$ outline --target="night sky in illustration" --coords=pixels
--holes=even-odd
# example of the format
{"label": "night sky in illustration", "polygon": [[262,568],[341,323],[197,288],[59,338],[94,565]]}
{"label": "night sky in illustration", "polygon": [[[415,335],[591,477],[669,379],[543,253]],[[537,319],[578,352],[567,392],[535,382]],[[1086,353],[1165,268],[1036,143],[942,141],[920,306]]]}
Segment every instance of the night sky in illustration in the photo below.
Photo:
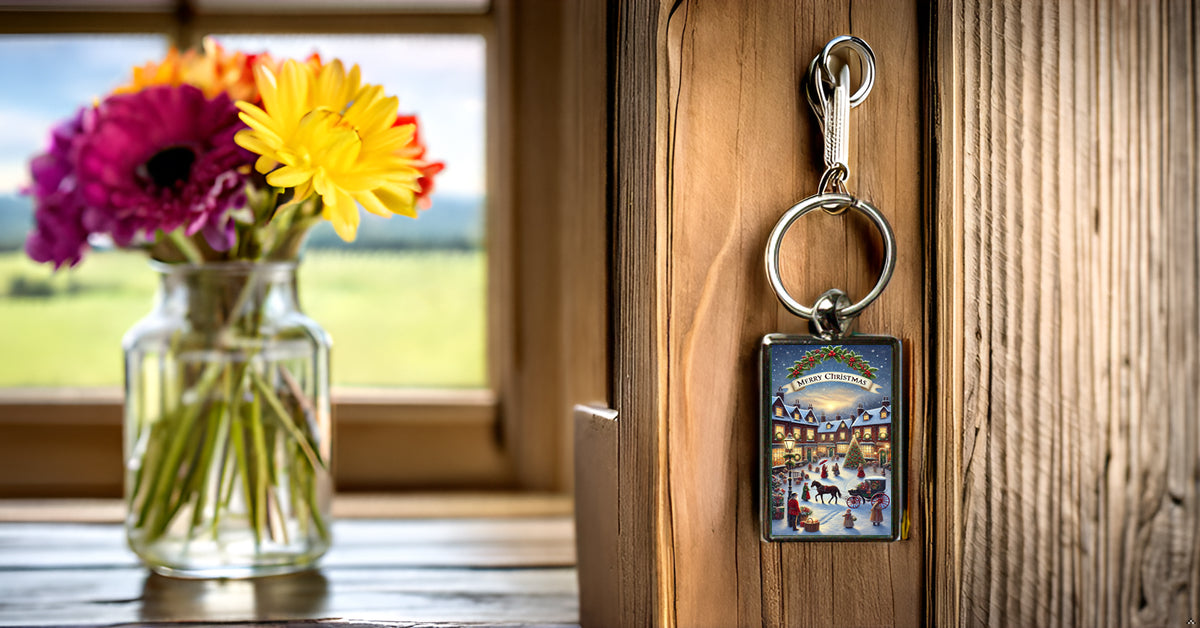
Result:
{"label": "night sky in illustration", "polygon": [[[806,409],[810,403],[819,416],[824,411],[831,419],[835,414],[848,415],[861,403],[867,409],[879,407],[884,396],[894,397],[892,389],[893,364],[892,360],[893,348],[889,345],[872,345],[844,344],[846,348],[862,355],[877,371],[872,381],[881,387],[880,393],[872,393],[854,384],[835,382],[824,382],[810,385],[795,393],[788,394],[784,401],[790,405],[800,405]],[[791,381],[788,376],[789,368],[808,351],[820,346],[829,345],[800,344],[796,345],[770,345],[772,392]],[[829,359],[803,374],[807,376],[828,371],[858,374],[848,366],[833,359]]]}

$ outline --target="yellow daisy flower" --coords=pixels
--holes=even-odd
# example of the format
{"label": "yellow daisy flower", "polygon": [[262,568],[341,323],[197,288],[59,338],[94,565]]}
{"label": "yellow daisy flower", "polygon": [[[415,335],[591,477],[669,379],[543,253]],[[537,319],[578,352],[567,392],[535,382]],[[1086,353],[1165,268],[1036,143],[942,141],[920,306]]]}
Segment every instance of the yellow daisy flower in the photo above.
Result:
{"label": "yellow daisy flower", "polygon": [[415,217],[420,163],[402,150],[414,141],[414,125],[396,125],[398,99],[385,96],[380,86],[361,83],[357,64],[347,74],[340,61],[299,63],[288,59],[277,75],[263,64],[255,68],[257,86],[262,97],[263,107],[239,100],[240,117],[251,128],[237,133],[235,140],[240,146],[260,155],[256,167],[272,186],[295,189],[293,201],[300,202],[315,192],[323,200],[323,216],[331,222],[342,240],[353,241],[359,223],[358,204],[370,212],[386,217],[394,213]]}

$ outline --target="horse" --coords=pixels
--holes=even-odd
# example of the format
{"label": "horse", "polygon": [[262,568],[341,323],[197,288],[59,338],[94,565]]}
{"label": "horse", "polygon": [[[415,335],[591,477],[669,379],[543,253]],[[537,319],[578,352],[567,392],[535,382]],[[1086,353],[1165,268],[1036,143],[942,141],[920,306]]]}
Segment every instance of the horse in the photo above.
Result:
{"label": "horse", "polygon": [[809,485],[818,492],[816,496],[821,498],[821,503],[826,503],[824,500],[824,494],[831,494],[836,505],[837,499],[842,496],[840,490],[837,486],[831,485],[823,485],[814,480]]}

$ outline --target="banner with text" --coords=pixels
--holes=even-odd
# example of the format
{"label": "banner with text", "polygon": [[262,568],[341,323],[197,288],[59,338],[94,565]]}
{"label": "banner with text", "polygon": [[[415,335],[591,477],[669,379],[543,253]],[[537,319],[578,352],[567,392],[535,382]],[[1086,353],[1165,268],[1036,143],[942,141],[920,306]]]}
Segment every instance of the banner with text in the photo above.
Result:
{"label": "banner with text", "polygon": [[783,387],[786,393],[794,393],[807,386],[819,383],[826,383],[833,382],[854,384],[872,393],[878,393],[881,389],[879,385],[865,377],[847,373],[835,372],[823,372],[799,378],[790,382]]}

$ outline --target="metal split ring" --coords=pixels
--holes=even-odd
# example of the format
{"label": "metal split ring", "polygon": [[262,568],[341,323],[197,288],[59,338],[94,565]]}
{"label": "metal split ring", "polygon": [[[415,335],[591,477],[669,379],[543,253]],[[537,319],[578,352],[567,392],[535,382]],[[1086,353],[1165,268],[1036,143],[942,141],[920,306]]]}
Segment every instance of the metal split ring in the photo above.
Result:
{"label": "metal split ring", "polygon": [[894,271],[896,260],[896,242],[894,232],[880,211],[867,202],[845,194],[819,194],[804,199],[785,212],[773,229],[769,237],[765,253],[766,272],[772,288],[781,302],[791,313],[806,319],[814,319],[814,308],[803,305],[789,294],[783,284],[779,266],[780,247],[785,233],[795,221],[805,214],[818,209],[839,212],[850,209],[860,212],[869,218],[882,235],[884,247],[884,262],[878,281],[868,294],[859,302],[837,310],[835,315],[842,320],[848,320],[859,314],[882,293]]}
{"label": "metal split ring", "polygon": [[813,58],[808,67],[806,79],[806,98],[819,119],[824,116],[826,96],[822,87],[827,84],[832,85],[835,81],[835,76],[830,65],[830,57],[837,48],[849,48],[856,52],[861,60],[862,75],[860,87],[851,94],[849,99],[851,107],[856,107],[869,95],[875,79],[876,59],[873,50],[865,41],[855,36],[844,35],[833,38],[826,44],[819,55]]}

